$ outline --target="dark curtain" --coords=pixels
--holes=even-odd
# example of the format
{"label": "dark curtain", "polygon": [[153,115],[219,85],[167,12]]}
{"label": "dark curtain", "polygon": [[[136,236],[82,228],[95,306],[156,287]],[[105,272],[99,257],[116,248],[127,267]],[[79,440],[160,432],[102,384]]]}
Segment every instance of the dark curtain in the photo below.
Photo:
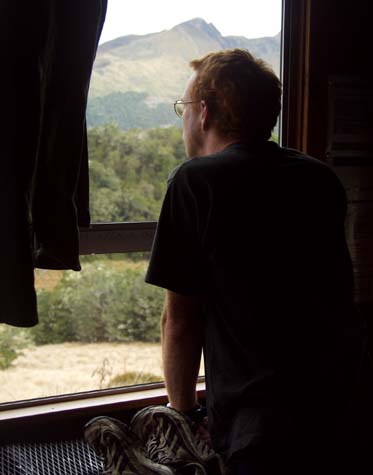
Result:
{"label": "dark curtain", "polygon": [[106,12],[107,0],[38,0],[37,2],[6,0],[0,5],[1,51],[2,71],[0,82],[3,101],[1,124],[1,146],[0,203],[2,220],[1,233],[1,286],[0,321],[16,326],[33,326],[38,322],[33,268],[80,270],[79,255],[79,226],[90,225],[87,137],[85,115],[89,83],[94,59]]}

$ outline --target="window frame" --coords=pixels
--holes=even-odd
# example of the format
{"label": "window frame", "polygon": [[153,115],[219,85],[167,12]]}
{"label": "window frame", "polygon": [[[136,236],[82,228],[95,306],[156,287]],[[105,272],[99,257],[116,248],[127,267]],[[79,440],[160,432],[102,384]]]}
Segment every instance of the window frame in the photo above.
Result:
{"label": "window frame", "polygon": [[157,222],[153,221],[147,222],[130,222],[108,223],[94,223],[88,228],[80,228],[80,247],[79,251],[80,255],[120,253],[143,252],[150,252],[156,228]]}
{"label": "window frame", "polygon": [[307,152],[308,110],[310,63],[311,12],[311,0],[282,0],[282,28],[281,73],[283,88],[283,95],[280,134],[280,144],[285,147],[294,148],[304,152]]}
{"label": "window frame", "polygon": [[[151,383],[142,385],[98,390],[6,403],[0,403],[0,432],[7,432],[8,441],[34,440],[38,433],[38,428],[44,424],[53,424],[59,420],[58,438],[62,435],[61,427],[66,427],[66,436],[74,436],[74,425],[70,426],[70,420],[79,420],[79,424],[86,419],[104,412],[114,415],[155,403],[160,405],[168,401],[164,383]],[[283,103],[279,133],[280,145],[306,151],[307,145],[307,131],[309,52],[311,0],[282,0],[281,59],[281,72],[283,87]],[[148,222],[94,223],[88,228],[80,228],[80,255],[138,252],[150,252],[157,223],[153,221]],[[205,385],[204,378],[198,378],[198,395],[202,400],[205,396]],[[27,422],[32,424],[26,432],[22,429]]]}

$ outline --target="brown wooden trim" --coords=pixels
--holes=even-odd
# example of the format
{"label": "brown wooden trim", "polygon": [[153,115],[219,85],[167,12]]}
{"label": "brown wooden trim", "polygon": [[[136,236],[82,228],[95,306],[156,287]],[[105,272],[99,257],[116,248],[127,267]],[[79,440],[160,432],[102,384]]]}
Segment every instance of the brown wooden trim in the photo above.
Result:
{"label": "brown wooden trim", "polygon": [[[67,403],[84,400],[102,398],[113,396],[122,396],[141,393],[146,393],[146,391],[151,391],[160,389],[165,390],[165,384],[163,380],[159,382],[142,384],[120,387],[95,390],[69,394],[31,399],[4,403],[0,403],[0,421],[3,417],[3,413],[9,411],[16,411],[21,409],[53,405],[57,406],[63,403]],[[205,376],[199,376],[197,382],[199,384],[205,384]]]}
{"label": "brown wooden trim", "polygon": [[0,421],[3,417],[2,416],[4,412],[11,411],[16,411],[22,409],[36,407],[55,405],[77,401],[100,398],[141,392],[150,390],[163,389],[166,387],[163,381],[158,383],[150,383],[125,387],[112,388],[99,390],[95,390],[62,395],[53,396],[3,403],[0,404]]}
{"label": "brown wooden trim", "polygon": [[300,150],[307,152],[308,150],[308,131],[309,123],[308,119],[309,115],[309,99],[310,77],[310,73],[311,29],[311,0],[307,0],[305,7],[303,23],[304,25],[303,39],[304,45],[303,68],[303,83],[304,81],[302,92],[300,99],[302,102],[302,125],[300,133],[301,133],[301,143]]}
{"label": "brown wooden trim", "polygon": [[[128,423],[134,413],[144,407],[154,405],[167,404],[167,394],[165,388],[142,388],[141,390],[133,391],[126,394],[114,394],[110,395],[102,394],[95,398],[82,398],[78,401],[62,401],[41,406],[26,407],[0,412],[0,444],[23,442],[30,442],[74,439],[82,437],[85,423],[92,418],[101,415],[115,417]],[[197,386],[198,398],[202,403],[205,399],[205,384],[201,381]]]}
{"label": "brown wooden trim", "polygon": [[282,71],[283,93],[282,121],[281,132],[281,145],[288,147],[295,148],[299,150],[306,151],[307,147],[307,122],[309,75],[310,17],[310,10],[311,0],[284,0],[283,5],[282,38]]}

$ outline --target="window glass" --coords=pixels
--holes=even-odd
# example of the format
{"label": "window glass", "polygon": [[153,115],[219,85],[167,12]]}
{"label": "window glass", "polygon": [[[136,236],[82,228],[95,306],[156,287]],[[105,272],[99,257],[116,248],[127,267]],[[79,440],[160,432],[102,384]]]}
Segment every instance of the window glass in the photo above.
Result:
{"label": "window glass", "polygon": [[[93,70],[87,114],[90,168],[91,210],[93,222],[157,221],[168,175],[171,170],[185,159],[180,120],[174,113],[173,102],[182,96],[185,84],[190,74],[189,61],[222,48],[243,47],[270,63],[278,74],[280,69],[281,0],[230,0],[228,9],[224,2],[192,0],[186,2],[137,0],[130,5],[122,0],[109,0],[107,16]],[[142,253],[82,256],[82,272],[35,270],[40,324],[30,330],[0,325],[0,403],[162,380],[159,322],[163,303],[164,291],[143,282],[148,256]],[[202,361],[200,375],[204,372]]]}
{"label": "window glass", "polygon": [[[91,197],[91,213],[93,222],[138,221],[157,220],[169,172],[185,159],[180,120],[175,114],[171,103],[182,96],[186,82],[191,73],[189,62],[210,52],[233,47],[246,48],[272,65],[278,75],[280,70],[281,0],[232,0],[228,5],[211,0],[183,2],[138,0],[129,6],[122,0],[109,0],[107,15],[98,50],[92,76],[87,116],[90,159]],[[277,140],[277,129],[273,136]]]}
{"label": "window glass", "polygon": [[36,282],[40,323],[31,329],[12,328],[4,325],[0,326],[0,403],[19,400],[159,381],[163,380],[160,345],[160,317],[163,305],[164,290],[144,283],[144,276],[147,265],[147,254],[140,253],[82,257],[83,270],[79,272],[67,271],[36,270]]}

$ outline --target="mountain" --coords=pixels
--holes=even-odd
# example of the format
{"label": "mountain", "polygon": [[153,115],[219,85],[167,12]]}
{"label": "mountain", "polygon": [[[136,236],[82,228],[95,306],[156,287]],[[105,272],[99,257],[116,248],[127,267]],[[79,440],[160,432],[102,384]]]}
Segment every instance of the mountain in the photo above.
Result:
{"label": "mountain", "polygon": [[[101,125],[106,120],[117,122],[124,128],[129,128],[128,123],[124,124],[111,114],[114,101],[120,104],[126,117],[134,115],[132,110],[135,96],[140,102],[138,110],[150,109],[146,113],[148,125],[151,116],[155,115],[156,121],[160,107],[162,111],[162,120],[155,125],[163,126],[175,123],[170,105],[174,100],[181,97],[186,82],[191,73],[189,61],[213,51],[238,47],[247,49],[271,64],[278,75],[280,60],[280,35],[256,39],[248,39],[244,37],[222,36],[212,23],[208,23],[199,17],[175,26],[171,29],[145,35],[128,35],[102,44],[98,49],[92,75],[88,108],[88,126]],[[139,121],[134,121],[132,127],[150,126],[142,123],[141,116]],[[163,112],[166,105],[170,112],[169,116]],[[132,106],[125,107],[129,98]]]}

